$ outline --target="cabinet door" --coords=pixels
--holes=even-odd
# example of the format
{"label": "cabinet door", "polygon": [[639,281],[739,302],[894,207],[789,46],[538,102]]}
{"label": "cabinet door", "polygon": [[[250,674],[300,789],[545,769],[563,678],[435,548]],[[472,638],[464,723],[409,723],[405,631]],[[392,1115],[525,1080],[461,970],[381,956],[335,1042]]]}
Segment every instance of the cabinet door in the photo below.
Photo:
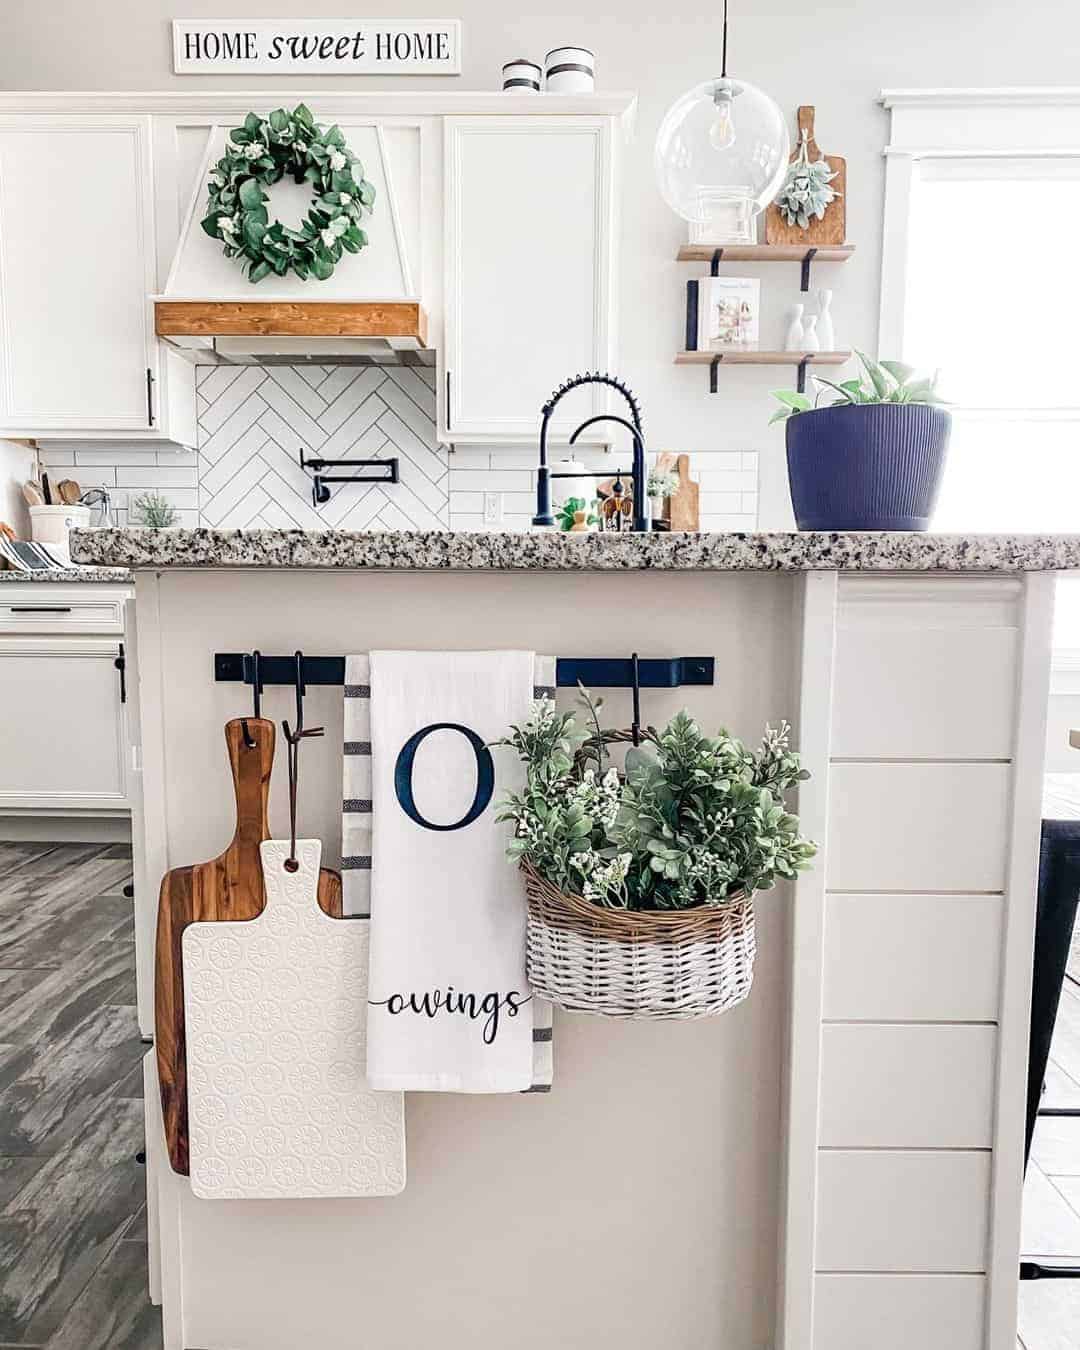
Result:
{"label": "cabinet door", "polygon": [[145,431],[153,427],[148,371],[156,377],[156,356],[149,299],[153,286],[149,119],[15,117],[0,120],[0,432],[45,433],[52,431]]}
{"label": "cabinet door", "polygon": [[119,640],[74,637],[0,638],[0,741],[3,747],[0,781],[0,815],[7,810],[37,810],[112,811],[127,809],[125,705],[121,697],[121,680],[115,662],[120,649]]}
{"label": "cabinet door", "polygon": [[[445,131],[446,271],[443,431],[450,441],[495,439],[536,441],[542,402],[565,377],[581,371],[610,368],[613,358],[612,284],[613,248],[613,130],[607,117],[510,117],[447,118]],[[607,406],[603,392],[596,388],[573,395],[566,412],[551,429],[564,435],[581,420]]]}

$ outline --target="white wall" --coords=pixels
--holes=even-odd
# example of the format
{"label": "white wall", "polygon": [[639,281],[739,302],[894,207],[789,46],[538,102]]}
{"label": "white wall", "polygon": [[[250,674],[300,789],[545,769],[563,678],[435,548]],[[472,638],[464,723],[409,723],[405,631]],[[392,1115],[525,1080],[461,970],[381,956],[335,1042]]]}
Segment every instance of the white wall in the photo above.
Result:
{"label": "white wall", "polygon": [[[665,109],[680,92],[718,69],[720,26],[717,0],[658,5],[651,0],[622,0],[621,4],[520,14],[496,0],[432,0],[413,7],[425,16],[450,15],[464,20],[464,73],[451,88],[498,88],[501,63],[521,55],[541,61],[547,48],[573,41],[595,49],[600,86],[639,91],[638,135],[626,161],[621,262],[622,373],[641,395],[650,447],[723,452],[763,451],[761,524],[782,525],[787,512],[781,429],[766,429],[769,390],[786,380],[785,370],[752,368],[720,372],[720,394],[710,398],[704,369],[672,367],[671,356],[680,342],[684,285],[689,269],[672,261],[683,230],[655,191],[651,162],[653,136]],[[820,0],[774,0],[754,6],[734,0],[730,46],[732,71],[764,87],[793,113],[800,101],[817,105],[819,144],[848,158],[848,234],[859,250],[849,264],[818,270],[818,280],[834,287],[838,339],[858,346],[875,347],[886,113],[874,102],[881,88],[1075,83],[1075,51],[1080,38],[1080,9],[1052,0],[1034,0],[1023,6],[975,0]],[[267,79],[172,76],[168,21],[171,17],[299,15],[309,8],[292,0],[188,0],[180,7],[164,0],[41,0],[5,7],[5,40],[0,46],[0,85],[9,89],[266,88]],[[765,273],[764,343],[780,335],[783,306],[798,298],[796,268],[776,265]],[[319,0],[317,14],[400,15],[401,6],[384,0]],[[318,112],[318,90],[337,82],[354,88],[357,81],[298,78],[279,80],[274,94],[307,98]],[[423,80],[401,77],[365,82],[364,88],[419,87]]]}

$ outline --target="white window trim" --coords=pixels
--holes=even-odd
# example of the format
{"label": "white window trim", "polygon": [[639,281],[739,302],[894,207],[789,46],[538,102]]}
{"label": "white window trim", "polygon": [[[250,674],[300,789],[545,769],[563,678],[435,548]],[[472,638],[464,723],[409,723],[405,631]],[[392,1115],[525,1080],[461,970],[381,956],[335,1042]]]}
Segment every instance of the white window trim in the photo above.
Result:
{"label": "white window trim", "polygon": [[883,90],[879,100],[890,114],[890,140],[884,151],[886,161],[878,352],[895,356],[904,350],[904,326],[912,185],[916,163],[927,158],[1030,158],[1042,156],[1080,159],[1080,87]]}

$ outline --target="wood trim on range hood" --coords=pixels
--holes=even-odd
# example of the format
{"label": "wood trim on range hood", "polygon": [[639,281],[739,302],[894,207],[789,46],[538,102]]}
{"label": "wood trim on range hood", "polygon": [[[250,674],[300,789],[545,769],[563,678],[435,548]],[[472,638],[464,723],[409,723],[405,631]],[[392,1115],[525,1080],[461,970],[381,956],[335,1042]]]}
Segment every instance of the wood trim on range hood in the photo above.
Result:
{"label": "wood trim on range hood", "polygon": [[193,301],[155,300],[155,332],[160,338],[236,336],[269,337],[327,337],[411,339],[418,349],[427,347],[427,315],[419,303],[408,301],[376,302],[287,301]]}

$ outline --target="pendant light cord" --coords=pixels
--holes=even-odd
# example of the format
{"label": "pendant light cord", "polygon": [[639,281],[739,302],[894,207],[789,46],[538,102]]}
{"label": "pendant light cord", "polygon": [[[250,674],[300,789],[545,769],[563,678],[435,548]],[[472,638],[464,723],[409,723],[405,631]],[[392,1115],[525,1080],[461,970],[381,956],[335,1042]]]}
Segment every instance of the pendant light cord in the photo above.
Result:
{"label": "pendant light cord", "polygon": [[727,0],[724,0],[723,7],[722,36],[722,63],[721,78],[727,78],[727,53],[728,31],[728,5]]}

